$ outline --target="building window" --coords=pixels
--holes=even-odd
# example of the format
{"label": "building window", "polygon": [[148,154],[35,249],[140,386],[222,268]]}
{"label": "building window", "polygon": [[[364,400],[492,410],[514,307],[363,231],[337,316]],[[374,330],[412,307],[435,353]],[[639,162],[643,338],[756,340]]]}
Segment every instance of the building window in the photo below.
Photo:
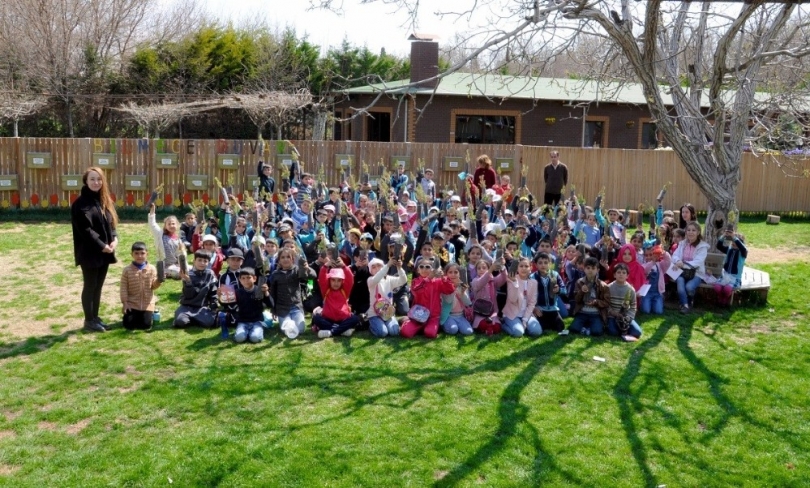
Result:
{"label": "building window", "polygon": [[641,135],[641,149],[655,149],[659,147],[669,147],[669,144],[667,144],[663,134],[657,129],[656,123],[646,122],[642,124]]}
{"label": "building window", "polygon": [[598,148],[605,147],[604,134],[605,123],[602,121],[586,121],[585,126],[585,132],[583,144],[583,147],[587,147]]}
{"label": "building window", "polygon": [[386,142],[390,142],[391,120],[391,114],[388,112],[370,112],[371,116],[366,117],[367,136],[366,141]]}
{"label": "building window", "polygon": [[484,144],[515,144],[515,129],[516,117],[512,116],[484,115],[465,115],[461,114],[456,116],[455,133],[455,143]]}

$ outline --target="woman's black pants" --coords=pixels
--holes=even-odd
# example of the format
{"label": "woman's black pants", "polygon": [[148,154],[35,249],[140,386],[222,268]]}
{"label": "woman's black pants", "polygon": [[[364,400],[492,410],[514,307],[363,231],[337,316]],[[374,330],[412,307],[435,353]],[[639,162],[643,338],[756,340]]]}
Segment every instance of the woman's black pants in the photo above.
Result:
{"label": "woman's black pants", "polygon": [[110,265],[106,264],[100,267],[90,267],[82,265],[83,287],[81,297],[83,312],[86,321],[91,321],[98,317],[99,311],[102,288]]}

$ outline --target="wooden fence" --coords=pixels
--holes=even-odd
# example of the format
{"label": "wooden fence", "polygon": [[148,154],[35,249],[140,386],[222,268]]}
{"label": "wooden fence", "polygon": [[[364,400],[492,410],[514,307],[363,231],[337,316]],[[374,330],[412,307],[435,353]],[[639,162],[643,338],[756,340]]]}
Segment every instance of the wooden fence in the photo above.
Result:
{"label": "wooden fence", "polygon": [[[289,146],[282,141],[213,140],[0,138],[0,206],[26,208],[56,206],[67,207],[77,195],[82,185],[81,174],[91,165],[104,167],[118,206],[142,206],[152,188],[160,184],[164,187],[159,204],[168,206],[219,197],[214,177],[240,192],[253,190],[258,160],[270,161],[277,168],[291,159]],[[455,188],[468,151],[473,170],[478,154],[488,154],[503,173],[511,175],[513,184],[520,182],[520,160],[526,165],[528,186],[536,195],[543,192],[542,171],[551,149],[556,149],[569,169],[570,181],[590,203],[602,187],[606,188],[605,200],[608,206],[636,208],[639,203],[652,203],[664,183],[672,182],[664,205],[674,208],[687,201],[705,209],[705,200],[672,151],[535,147],[537,146],[354,142],[346,141],[294,141],[304,163],[303,170],[320,176],[330,185],[338,184],[342,170],[351,172],[359,182],[365,169],[375,178],[382,162],[392,169],[396,161],[405,161],[408,172],[414,172],[420,159],[436,170],[438,186]],[[810,166],[807,161],[791,162],[745,154],[742,164],[742,178],[738,192],[738,205],[741,211],[810,211],[810,178],[786,176],[782,168],[798,164],[801,170]]]}

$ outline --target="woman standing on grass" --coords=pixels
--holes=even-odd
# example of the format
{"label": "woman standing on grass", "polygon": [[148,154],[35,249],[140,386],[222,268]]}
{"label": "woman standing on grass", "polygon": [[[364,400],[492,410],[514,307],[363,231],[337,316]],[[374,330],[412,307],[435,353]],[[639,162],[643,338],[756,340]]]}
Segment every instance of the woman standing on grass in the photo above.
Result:
{"label": "woman standing on grass", "polygon": [[79,196],[71,206],[71,218],[74,247],[75,264],[82,268],[83,286],[81,298],[84,315],[84,329],[89,331],[104,332],[110,328],[99,317],[101,293],[109,265],[116,262],[115,252],[118,242],[116,230],[118,218],[108,185],[101,169],[96,167],[89,167],[82,177],[84,185]]}

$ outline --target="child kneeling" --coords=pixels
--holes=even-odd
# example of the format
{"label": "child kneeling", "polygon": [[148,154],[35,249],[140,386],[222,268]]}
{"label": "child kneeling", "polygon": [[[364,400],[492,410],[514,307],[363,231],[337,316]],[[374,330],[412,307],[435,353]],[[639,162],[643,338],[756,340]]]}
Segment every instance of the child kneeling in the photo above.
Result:
{"label": "child kneeling", "polygon": [[615,281],[608,285],[610,293],[610,307],[608,313],[608,334],[614,336],[618,336],[627,341],[635,341],[642,335],[642,328],[636,323],[634,319],[636,311],[636,296],[634,288],[627,281],[629,273],[629,267],[624,263],[618,263],[614,269],[614,277]]}
{"label": "child kneeling", "polygon": [[241,287],[236,290],[236,300],[237,308],[235,316],[237,326],[234,338],[235,342],[242,343],[249,339],[251,343],[257,343],[263,341],[264,329],[264,319],[263,312],[265,308],[271,308],[273,305],[268,285],[264,283],[259,290],[256,284],[257,279],[255,269],[246,267],[241,269],[238,273],[239,280]]}
{"label": "child kneeling", "polygon": [[147,250],[144,242],[135,242],[131,248],[132,263],[123,269],[120,285],[120,296],[123,306],[123,327],[128,330],[150,330],[153,324],[154,302],[154,291],[162,285],[158,279],[156,268],[147,262]]}
{"label": "child kneeling", "polygon": [[607,322],[607,312],[610,302],[610,292],[608,286],[598,278],[599,262],[595,257],[587,257],[584,262],[585,277],[579,279],[574,285],[575,297],[575,303],[573,311],[574,319],[569,328],[569,332],[597,336],[602,335]]}
{"label": "child kneeling", "polygon": [[329,258],[319,271],[318,281],[323,297],[323,307],[314,311],[312,318],[312,325],[318,329],[318,338],[326,338],[341,335],[350,337],[360,322],[358,315],[352,314],[348,299],[354,283],[354,278],[349,267],[341,262],[335,262]]}

